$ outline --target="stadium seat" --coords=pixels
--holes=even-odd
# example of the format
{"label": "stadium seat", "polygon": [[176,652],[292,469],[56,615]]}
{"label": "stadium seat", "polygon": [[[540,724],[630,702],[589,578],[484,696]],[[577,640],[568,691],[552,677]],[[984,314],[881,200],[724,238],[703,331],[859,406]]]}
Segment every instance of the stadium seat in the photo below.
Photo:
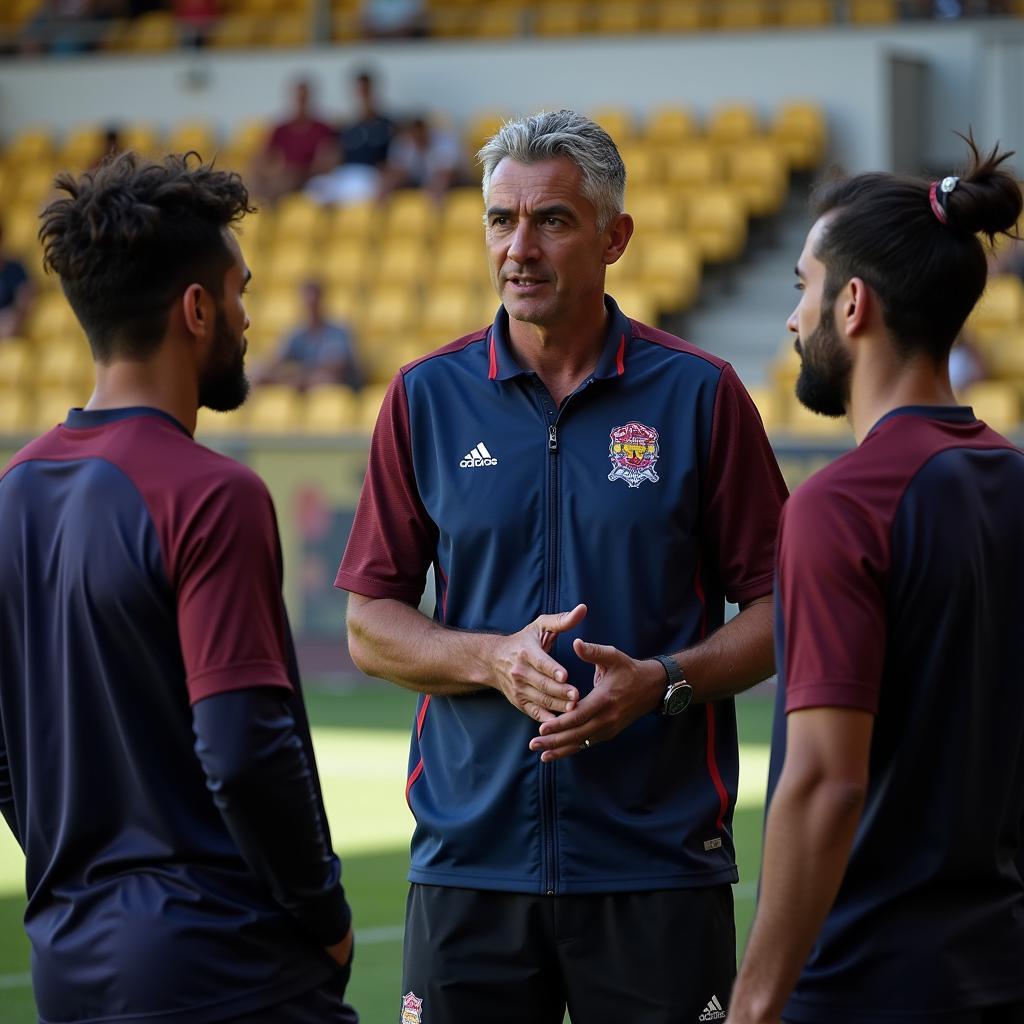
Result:
{"label": "stadium seat", "polygon": [[607,132],[617,144],[631,139],[635,134],[635,128],[634,117],[628,109],[620,107],[603,107],[592,110],[589,116]]}
{"label": "stadium seat", "polygon": [[428,289],[423,307],[421,334],[426,338],[431,338],[435,346],[442,345],[482,326],[478,319],[478,304],[475,300],[476,292],[458,284]]}
{"label": "stadium seat", "polygon": [[738,30],[759,29],[771,23],[775,5],[764,0],[722,0],[714,5],[716,27],[725,30]]}
{"label": "stadium seat", "polygon": [[133,21],[124,39],[127,49],[138,52],[159,52],[176,48],[179,43],[179,31],[174,15],[165,11],[149,11]]}
{"label": "stadium seat", "polygon": [[783,105],[777,112],[771,125],[771,136],[786,154],[791,169],[799,171],[812,170],[823,161],[827,133],[825,116],[820,106],[810,102],[791,102]]}
{"label": "stadium seat", "polygon": [[70,337],[76,337],[81,334],[81,329],[73,311],[62,293],[58,292],[51,292],[36,299],[29,313],[26,328],[26,333],[30,339],[40,344],[45,344],[53,340],[60,342]]}
{"label": "stadium seat", "polygon": [[626,0],[605,0],[594,5],[592,12],[591,27],[596,33],[617,35],[635,33],[646,29],[649,23],[647,5]]}
{"label": "stadium seat", "polygon": [[482,237],[451,236],[445,239],[433,256],[430,266],[431,280],[438,284],[452,284],[471,288],[484,287],[489,280],[487,256]]}
{"label": "stadium seat", "polygon": [[[392,238],[425,239],[430,237],[436,228],[438,220],[438,208],[433,198],[427,191],[420,189],[405,189],[394,193],[387,205],[383,219],[383,232]],[[476,196],[479,202],[479,191]]]}
{"label": "stadium seat", "polygon": [[89,396],[89,388],[83,384],[76,387],[66,388],[59,387],[42,389],[36,393],[29,409],[29,415],[31,419],[31,429],[40,433],[51,429],[64,421],[70,409],[83,407]]}
{"label": "stadium seat", "polygon": [[716,263],[734,260],[739,256],[746,242],[747,226],[745,211],[742,198],[732,191],[721,188],[709,188],[701,192],[700,201],[691,206],[687,232],[697,243],[703,261]]}
{"label": "stadium seat", "polygon": [[645,135],[647,139],[660,143],[675,143],[690,139],[698,134],[698,125],[692,112],[686,108],[674,106],[663,106],[654,108],[647,118]]}
{"label": "stadium seat", "polygon": [[244,422],[249,431],[262,433],[286,433],[300,429],[302,420],[302,399],[292,387],[284,385],[263,385],[254,389],[247,403],[247,411]]}
{"label": "stadium seat", "polygon": [[984,381],[970,386],[963,394],[964,404],[971,406],[976,416],[994,429],[1003,433],[1015,431],[1021,422],[1021,400],[1016,388],[1011,383],[1000,381]]}
{"label": "stadium seat", "polygon": [[663,167],[666,181],[688,194],[705,189],[721,181],[723,171],[721,151],[711,143],[703,140],[690,140],[685,142],[671,145],[663,149]]}
{"label": "stadium seat", "polygon": [[305,395],[302,428],[309,433],[326,434],[331,435],[356,429],[359,423],[360,413],[360,399],[350,388],[340,385],[322,385],[313,388]]}
{"label": "stadium seat", "polygon": [[844,418],[826,417],[813,412],[797,400],[790,403],[786,426],[790,432],[798,436],[825,439],[852,439],[852,430],[848,421]]}
{"label": "stadium seat", "polygon": [[732,103],[718,107],[712,112],[707,125],[707,136],[719,143],[745,142],[759,134],[759,119],[755,110],[747,104]]}
{"label": "stadium seat", "polygon": [[660,0],[654,7],[651,16],[651,25],[655,31],[678,32],[690,32],[709,27],[712,23],[710,10],[707,10],[702,0]]}
{"label": "stadium seat", "polygon": [[788,27],[806,27],[827,25],[831,23],[833,15],[832,8],[833,4],[832,0],[781,0],[779,7],[779,21],[781,25]]}
{"label": "stadium seat", "polygon": [[34,348],[26,339],[8,338],[0,342],[0,388],[5,394],[17,389],[26,390],[31,387],[34,377]]}
{"label": "stadium seat", "polygon": [[483,38],[512,38],[522,34],[526,23],[526,13],[519,4],[484,5],[470,13],[444,10],[441,18],[433,22],[444,26],[443,35],[468,35]]}
{"label": "stadium seat", "polygon": [[311,20],[309,15],[293,15],[279,16],[273,18],[263,36],[263,40],[268,47],[275,48],[300,48],[309,44]]}
{"label": "stadium seat", "polygon": [[895,22],[899,17],[899,12],[897,0],[848,0],[848,20],[854,24],[879,24]]}
{"label": "stadium seat", "polygon": [[632,140],[617,146],[626,169],[627,183],[631,185],[660,185],[662,181],[662,149],[658,144],[642,140]]}
{"label": "stadium seat", "polygon": [[509,115],[502,111],[492,110],[487,110],[479,112],[469,119],[464,132],[464,142],[467,155],[475,161],[475,155],[485,142],[499,130]]}
{"label": "stadium seat", "polygon": [[259,300],[254,296],[252,304],[250,334],[261,336],[260,340],[276,345],[284,336],[294,330],[302,322],[303,316],[302,298],[297,287],[285,287],[261,290]]}
{"label": "stadium seat", "polygon": [[690,239],[678,233],[661,233],[645,237],[640,253],[641,259],[637,279],[653,298],[660,312],[680,312],[690,307],[696,299],[699,289],[701,273],[701,261],[697,244]]}
{"label": "stadium seat", "polygon": [[969,317],[966,325],[968,330],[980,336],[1003,332],[1011,328],[1024,324],[1024,283],[1017,277],[1011,274],[993,275],[989,280],[981,298]]}
{"label": "stadium seat", "polygon": [[762,140],[737,145],[729,151],[727,161],[729,182],[743,195],[749,214],[760,217],[777,213],[785,203],[788,185],[787,162],[785,154],[782,149],[770,141]]}
{"label": "stadium seat", "polygon": [[397,335],[408,334],[417,330],[418,303],[411,289],[407,287],[390,285],[374,289],[368,297],[361,327],[366,334],[368,344],[374,343],[374,337],[392,338]]}
{"label": "stadium seat", "polygon": [[99,125],[76,126],[65,138],[59,149],[57,160],[61,167],[80,171],[90,166],[100,157],[104,142],[104,131]]}
{"label": "stadium seat", "polygon": [[37,346],[36,381],[39,388],[65,388],[87,393],[92,384],[94,371],[89,348],[79,331],[79,337],[61,341],[53,340]]}
{"label": "stadium seat", "polygon": [[387,385],[377,385],[364,388],[360,393],[359,398],[358,424],[361,429],[367,432],[372,432],[377,420],[387,389]]}
{"label": "stadium seat", "polygon": [[207,437],[242,432],[245,428],[248,403],[237,409],[226,413],[214,411],[203,407],[198,410],[196,431],[195,432],[196,440],[202,444]]}
{"label": "stadium seat", "polygon": [[37,165],[21,165],[18,170],[14,185],[11,201],[14,205],[32,209],[37,214],[42,205],[53,195],[55,174],[51,164],[44,161]]}
{"label": "stadium seat", "polygon": [[366,238],[380,230],[381,214],[377,203],[372,201],[338,207],[332,216],[329,231],[330,236],[336,241],[342,240],[351,241]]}
{"label": "stadium seat", "polygon": [[367,282],[374,270],[376,259],[375,251],[359,239],[342,237],[332,240],[318,258],[317,274],[326,282],[338,287],[353,288],[360,288]]}
{"label": "stadium seat", "polygon": [[440,232],[443,237],[464,236],[479,240],[483,239],[484,211],[483,198],[480,188],[472,185],[451,189],[445,198],[441,214]]}
{"label": "stadium seat", "polygon": [[552,2],[541,7],[534,13],[533,24],[534,32],[539,36],[574,36],[586,31],[586,5],[578,0],[552,0]]}
{"label": "stadium seat", "polygon": [[36,164],[52,161],[55,156],[54,140],[49,129],[44,127],[33,127],[20,130],[4,149],[3,156],[6,164]]}
{"label": "stadium seat", "polygon": [[988,338],[984,348],[984,362],[988,371],[993,377],[1018,381],[1024,379],[1024,323],[997,333]]}
{"label": "stadium seat", "polygon": [[623,313],[630,318],[652,326],[657,326],[658,311],[656,305],[647,289],[640,283],[632,283],[622,282],[610,287],[609,292],[616,301]]}
{"label": "stadium seat", "polygon": [[281,198],[277,206],[275,220],[274,241],[275,245],[292,242],[314,243],[325,233],[328,217],[323,208],[315,203],[302,193],[294,193]]}
{"label": "stadium seat", "polygon": [[163,156],[160,133],[154,125],[140,122],[126,125],[119,129],[119,135],[124,149],[133,151],[148,159],[155,159]]}
{"label": "stadium seat", "polygon": [[35,428],[34,410],[27,391],[16,389],[6,389],[0,386],[0,435],[27,433]]}
{"label": "stadium seat", "polygon": [[189,120],[178,123],[165,140],[167,151],[171,153],[185,153],[191,151],[197,152],[205,162],[213,159],[217,150],[217,140],[215,128],[210,122]]}
{"label": "stadium seat", "polygon": [[213,25],[207,37],[207,45],[213,49],[241,49],[255,46],[260,39],[261,29],[260,19],[247,14],[226,14]]}
{"label": "stadium seat", "polygon": [[431,260],[431,250],[419,239],[413,238],[409,239],[391,238],[381,245],[371,270],[372,281],[382,285],[399,285],[405,287],[414,287],[425,279]]}
{"label": "stadium seat", "polygon": [[638,186],[631,186],[627,188],[625,200],[625,211],[633,217],[636,232],[645,234],[654,231],[662,231],[680,228],[685,223],[687,206],[682,194],[665,188],[652,185]]}
{"label": "stadium seat", "polygon": [[757,408],[766,432],[771,434],[785,426],[786,412],[786,404],[778,389],[768,386],[752,386],[747,388],[748,393]]}

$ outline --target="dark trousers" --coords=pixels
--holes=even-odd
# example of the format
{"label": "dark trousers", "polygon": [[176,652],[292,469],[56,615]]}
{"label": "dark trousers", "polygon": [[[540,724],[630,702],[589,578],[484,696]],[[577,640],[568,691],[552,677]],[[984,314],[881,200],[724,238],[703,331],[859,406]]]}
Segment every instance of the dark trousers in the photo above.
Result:
{"label": "dark trousers", "polygon": [[599,895],[534,896],[413,884],[408,897],[402,991],[421,1003],[408,1018],[428,1024],[562,1024],[566,1008],[576,1024],[691,1024],[699,1020],[724,1020],[736,969],[732,890],[728,885],[697,889]]}

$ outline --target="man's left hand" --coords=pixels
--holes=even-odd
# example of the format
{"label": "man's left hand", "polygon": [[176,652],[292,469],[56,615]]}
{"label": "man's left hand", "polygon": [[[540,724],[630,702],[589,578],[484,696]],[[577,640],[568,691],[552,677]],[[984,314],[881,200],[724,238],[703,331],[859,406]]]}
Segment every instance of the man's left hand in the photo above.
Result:
{"label": "man's left hand", "polygon": [[663,666],[657,661],[636,661],[612,646],[589,643],[577,638],[573,644],[574,651],[580,659],[595,666],[593,691],[580,700],[577,708],[541,725],[539,736],[530,742],[530,749],[540,753],[542,761],[551,761],[573,755],[599,742],[610,740],[630,724],[657,707],[666,690],[666,676]]}

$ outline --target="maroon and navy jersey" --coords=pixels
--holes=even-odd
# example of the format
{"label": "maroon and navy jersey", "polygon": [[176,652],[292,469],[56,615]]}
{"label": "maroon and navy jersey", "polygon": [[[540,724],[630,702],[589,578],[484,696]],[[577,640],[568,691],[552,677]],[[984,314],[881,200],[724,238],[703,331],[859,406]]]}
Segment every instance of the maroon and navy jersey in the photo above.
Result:
{"label": "maroon and navy jersey", "polygon": [[[593,669],[571,651],[574,636],[614,646],[640,659],[692,646],[722,623],[726,597],[740,604],[771,593],[776,524],[786,490],[754,405],[729,365],[673,336],[628,319],[608,299],[608,330],[602,355],[593,373],[557,408],[538,377],[515,362],[503,308],[492,325],[402,369],[390,387],[371,444],[368,472],[336,586],[370,597],[418,603],[428,569],[434,567],[437,621],[458,629],[513,634],[541,614],[588,604],[587,617],[574,633],[557,636],[552,651],[582,695],[593,689]],[[583,756],[545,764],[527,747],[538,725],[491,688],[466,698],[420,697],[410,752],[408,797],[417,822],[409,877],[413,882],[527,893],[616,892],[713,885],[736,880],[731,825],[738,774],[734,702],[712,702],[670,719],[651,712]]]}
{"label": "maroon and navy jersey", "polygon": [[874,715],[868,794],[841,889],[783,1016],[788,1021],[857,1024],[895,1019],[944,1020],[943,1013],[1024,999],[1024,889],[1018,864],[1024,812],[1024,662],[1020,656],[1024,602],[1024,454],[962,407],[904,407],[882,418],[861,444],[799,487],[785,508],[780,532],[776,611],[779,686],[769,794],[774,790],[785,757],[785,713],[816,707],[854,708]]}
{"label": "maroon and navy jersey", "polygon": [[215,805],[196,754],[191,705],[242,688],[271,687],[287,698],[307,749],[309,738],[281,593],[281,560],[273,506],[264,485],[250,470],[196,444],[181,424],[157,410],[138,408],[95,412],[72,410],[66,422],[24,448],[0,475],[0,765],[0,804],[26,854],[27,908],[24,922],[33,947],[33,979],[41,1018],[46,1022],[149,1021],[202,1024],[263,1007],[315,986],[332,973],[334,965],[248,868]]}

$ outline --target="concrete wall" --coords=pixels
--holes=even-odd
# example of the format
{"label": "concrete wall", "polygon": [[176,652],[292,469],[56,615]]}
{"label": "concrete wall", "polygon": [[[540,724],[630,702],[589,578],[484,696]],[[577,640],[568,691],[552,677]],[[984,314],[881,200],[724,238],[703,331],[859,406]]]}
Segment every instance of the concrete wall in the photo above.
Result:
{"label": "concrete wall", "polygon": [[997,137],[1024,150],[1024,118],[1020,102],[1024,56],[1024,20],[948,24],[905,24],[886,29],[842,29],[662,37],[592,38],[563,41],[537,39],[487,43],[397,43],[289,51],[41,60],[9,60],[0,64],[0,133],[5,137],[29,124],[44,123],[59,131],[89,121],[145,120],[165,127],[182,118],[210,118],[227,130],[240,119],[272,115],[282,109],[288,79],[301,74],[319,82],[322,108],[334,118],[346,114],[349,101],[348,75],[365,65],[378,69],[387,105],[402,112],[425,108],[443,112],[457,125],[481,107],[522,113],[543,106],[623,105],[640,112],[658,103],[688,104],[700,113],[727,99],[753,101],[766,113],[786,99],[811,97],[825,106],[832,124],[833,158],[851,171],[890,166],[892,94],[889,57],[896,53],[928,64],[930,106],[924,133],[925,161],[939,169],[957,159],[963,148],[951,132],[972,125],[987,142]]}

